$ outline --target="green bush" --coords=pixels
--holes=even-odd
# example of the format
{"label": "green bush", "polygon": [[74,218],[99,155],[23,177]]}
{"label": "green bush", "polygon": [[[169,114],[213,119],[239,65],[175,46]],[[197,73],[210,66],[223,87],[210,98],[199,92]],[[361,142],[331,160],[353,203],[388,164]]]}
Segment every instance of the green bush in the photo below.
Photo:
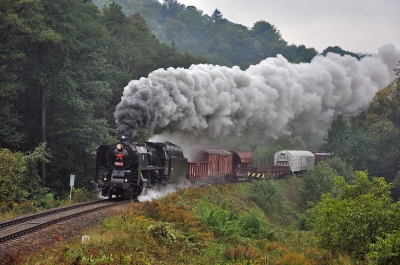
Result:
{"label": "green bush", "polygon": [[384,237],[377,237],[376,243],[370,245],[370,251],[367,255],[374,264],[400,264],[400,230],[397,230],[392,233],[387,233],[382,236]]}
{"label": "green bush", "polygon": [[263,180],[256,181],[250,184],[247,193],[249,195],[249,199],[253,201],[262,209],[266,212],[271,212],[277,209],[282,209],[282,195],[277,188],[277,184],[275,180],[265,179],[261,179]]}
{"label": "green bush", "polygon": [[308,221],[316,235],[320,246],[335,253],[342,253],[350,255],[357,259],[362,260],[366,258],[366,255],[372,252],[371,256],[378,260],[385,258],[389,259],[394,251],[400,244],[395,241],[400,239],[397,232],[392,235],[393,231],[397,231],[400,220],[400,202],[393,203],[390,193],[392,185],[385,182],[384,178],[377,178],[370,181],[366,172],[359,172],[358,170],[355,184],[351,185],[346,183],[343,177],[339,177],[335,178],[335,184],[332,193],[324,194],[320,203],[308,211],[309,217]]}
{"label": "green bush", "polygon": [[238,235],[237,225],[238,223],[238,217],[234,213],[227,210],[222,209],[214,208],[212,204],[208,203],[203,206],[200,211],[199,217],[200,221],[204,223],[208,226],[210,230],[212,230],[215,235],[221,237],[229,237],[237,239]]}
{"label": "green bush", "polygon": [[236,242],[241,242],[246,241],[249,239],[258,239],[265,238],[272,239],[273,234],[269,229],[269,225],[265,218],[262,217],[262,212],[251,209],[250,212],[240,212],[238,213],[232,210],[228,210],[229,206],[225,199],[221,204],[221,206],[216,206],[209,203],[203,205],[200,211],[199,216],[200,221],[206,224],[211,231],[217,236],[227,238],[231,241]]}
{"label": "green bush", "polygon": [[19,152],[14,153],[7,149],[0,149],[0,202],[7,204],[17,202],[17,203],[21,202],[24,197],[24,192],[23,183],[25,168],[25,163],[23,153]]}
{"label": "green bush", "polygon": [[72,199],[71,197],[72,202],[85,202],[95,200],[99,197],[97,192],[87,190],[87,189],[83,187],[81,188],[74,188],[73,186],[72,193]]}
{"label": "green bush", "polygon": [[336,171],[330,167],[327,163],[323,162],[315,166],[314,170],[305,173],[303,177],[303,184],[299,190],[299,198],[298,205],[300,209],[304,210],[309,208],[310,202],[312,206],[317,203],[321,200],[321,195],[325,193],[331,192],[334,184],[334,178],[338,175]]}
{"label": "green bush", "polygon": [[244,237],[254,239],[258,239],[267,238],[268,240],[272,240],[273,238],[273,233],[269,231],[269,225],[267,221],[262,217],[262,213],[258,212],[254,209],[252,209],[249,213],[245,213],[240,217],[239,222],[239,229],[240,229],[239,233]]}

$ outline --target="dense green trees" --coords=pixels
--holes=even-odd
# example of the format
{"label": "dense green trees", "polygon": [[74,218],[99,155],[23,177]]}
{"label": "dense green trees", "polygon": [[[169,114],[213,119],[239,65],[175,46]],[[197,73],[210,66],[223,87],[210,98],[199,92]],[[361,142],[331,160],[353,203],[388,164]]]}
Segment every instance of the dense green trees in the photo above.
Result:
{"label": "dense green trees", "polygon": [[393,203],[390,194],[391,184],[386,183],[383,178],[376,178],[370,182],[366,173],[358,171],[356,179],[354,184],[347,184],[342,177],[335,178],[335,183],[332,192],[324,195],[320,203],[309,211],[311,217],[309,220],[311,225],[317,236],[319,245],[337,254],[346,253],[360,260],[364,259],[369,255],[372,260],[377,261],[377,264],[389,264],[399,258],[399,252],[394,252],[399,249],[398,242],[398,224],[400,220],[400,202]]}
{"label": "dense green trees", "polygon": [[[5,1],[1,7],[0,29],[2,41],[0,45],[0,102],[0,120],[2,124],[0,131],[0,147],[20,151],[29,151],[37,147],[39,143],[46,143],[52,155],[48,164],[41,160],[40,174],[43,184],[52,189],[60,195],[68,192],[69,175],[73,173],[77,176],[76,186],[93,189],[92,179],[94,163],[93,156],[98,145],[112,141],[114,120],[112,114],[122,92],[122,88],[132,79],[141,77],[160,67],[187,67],[192,64],[205,61],[186,53],[181,53],[156,39],[146,25],[146,21],[138,13],[127,17],[117,4],[112,4],[100,12],[96,6],[89,1],[77,0],[57,1],[39,0],[29,1]],[[28,183],[16,182],[23,186]]]}
{"label": "dense green trees", "polygon": [[[393,82],[385,88],[376,93],[367,111],[349,119],[339,115],[328,130],[328,135],[321,149],[326,151],[333,152],[335,156],[340,157],[357,170],[367,170],[371,176],[378,177],[384,177],[388,182],[393,182],[398,175],[399,167],[400,155],[398,151],[400,147],[400,82]],[[396,190],[400,188],[396,184]],[[396,199],[399,196],[396,191]]]}
{"label": "dense green trees", "polygon": [[354,53],[347,51],[346,51],[341,48],[337,46],[331,47],[333,46],[330,46],[323,50],[322,54],[325,55],[329,52],[330,52],[342,55],[349,55],[354,57],[358,59],[362,58],[358,55]]}
{"label": "dense green trees", "polygon": [[47,189],[41,187],[41,181],[39,176],[36,171],[37,163],[42,160],[44,161],[48,161],[49,157],[44,145],[39,145],[34,151],[26,153],[18,152],[12,152],[8,149],[0,149],[0,159],[2,162],[0,168],[0,207],[3,209],[12,208],[7,206],[7,204],[18,203],[22,202],[24,200],[33,200],[42,197],[47,191]]}
{"label": "dense green trees", "polygon": [[299,188],[299,200],[298,204],[300,208],[304,210],[310,207],[310,205],[315,205],[320,201],[322,194],[326,193],[331,192],[333,187],[334,179],[337,175],[337,172],[326,163],[323,162],[317,165],[313,170],[306,173],[304,175],[303,185]]}
{"label": "dense green trees", "polygon": [[[215,9],[211,15],[206,15],[200,10],[193,6],[186,6],[175,0],[164,0],[162,4],[155,0],[139,1],[133,1],[130,3],[121,0],[116,2],[121,4],[125,13],[130,14],[138,12],[146,19],[146,23],[160,40],[166,43],[170,43],[174,41],[179,51],[187,51],[192,54],[200,55],[207,59],[207,63],[229,66],[237,65],[243,68],[260,61],[265,58],[282,54],[291,62],[309,62],[318,52],[313,48],[307,48],[303,45],[298,46],[294,45],[287,45],[287,42],[283,40],[279,30],[273,25],[265,21],[257,21],[250,29],[242,25],[234,23],[224,18],[222,13],[219,9]],[[106,4],[111,5],[112,1],[100,0],[93,0],[101,9]]]}
{"label": "dense green trees", "polygon": [[[92,160],[92,150],[96,145],[92,139],[106,139],[107,133],[104,120],[97,116],[98,111],[104,103],[100,98],[106,98],[107,84],[101,81],[101,74],[105,71],[106,67],[103,56],[106,51],[104,47],[104,41],[107,37],[105,28],[100,23],[100,13],[94,5],[88,2],[71,0],[62,3],[51,1],[39,1],[42,8],[40,13],[43,17],[43,23],[35,32],[20,40],[26,59],[22,61],[20,66],[24,71],[24,75],[20,76],[20,80],[26,88],[24,93],[20,93],[18,100],[19,112],[24,114],[22,130],[28,135],[25,146],[29,151],[37,142],[47,143],[53,155],[52,162],[48,168],[42,165],[41,170],[42,181],[45,186],[48,178],[50,187],[62,190],[64,180],[71,172],[87,178],[85,171],[89,169],[86,161]],[[46,169],[50,171],[47,179]]]}
{"label": "dense green trees", "polygon": [[52,33],[46,30],[40,31],[43,26],[43,17],[40,13],[42,7],[39,1],[9,1],[7,0],[2,2],[0,10],[0,32],[1,30],[0,52],[0,121],[2,125],[0,129],[0,146],[10,148],[21,147],[22,142],[25,142],[26,134],[20,130],[21,122],[21,114],[17,111],[18,106],[16,102],[20,93],[25,89],[24,83],[20,79],[20,75],[25,69],[21,67],[21,62],[26,60],[26,56],[22,40],[32,35],[36,34],[36,39],[44,39]]}

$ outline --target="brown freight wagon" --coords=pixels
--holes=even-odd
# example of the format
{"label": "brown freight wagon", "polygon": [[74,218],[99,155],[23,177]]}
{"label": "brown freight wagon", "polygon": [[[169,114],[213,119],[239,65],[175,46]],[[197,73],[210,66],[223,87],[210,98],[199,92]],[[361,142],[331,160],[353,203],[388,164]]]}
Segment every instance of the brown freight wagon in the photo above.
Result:
{"label": "brown freight wagon", "polygon": [[187,178],[190,180],[203,180],[207,178],[213,178],[218,179],[218,178],[232,175],[232,153],[224,150],[208,149],[195,149],[190,151],[189,158]]}
{"label": "brown freight wagon", "polygon": [[230,150],[228,151],[232,153],[233,161],[232,165],[233,163],[232,175],[235,177],[247,177],[249,173],[253,172],[253,154],[249,151]]}
{"label": "brown freight wagon", "polygon": [[315,156],[315,166],[331,157],[331,153],[319,152],[312,152]]}

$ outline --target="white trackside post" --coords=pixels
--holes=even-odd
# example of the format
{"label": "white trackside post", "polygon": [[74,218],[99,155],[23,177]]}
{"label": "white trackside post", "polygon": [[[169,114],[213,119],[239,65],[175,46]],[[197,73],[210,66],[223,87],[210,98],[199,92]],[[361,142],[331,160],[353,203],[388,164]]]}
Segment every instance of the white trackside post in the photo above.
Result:
{"label": "white trackside post", "polygon": [[70,188],[71,186],[70,191],[70,202],[71,204],[72,194],[72,188],[74,185],[75,175],[70,175]]}

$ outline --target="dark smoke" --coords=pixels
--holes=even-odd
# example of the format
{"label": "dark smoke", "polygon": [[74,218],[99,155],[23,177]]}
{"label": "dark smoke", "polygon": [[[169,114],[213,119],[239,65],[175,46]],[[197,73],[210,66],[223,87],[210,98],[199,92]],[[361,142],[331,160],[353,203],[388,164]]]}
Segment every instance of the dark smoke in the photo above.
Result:
{"label": "dark smoke", "polygon": [[289,122],[295,120],[297,125],[324,132],[337,114],[355,115],[367,109],[369,103],[377,91],[388,85],[394,78],[393,70],[400,59],[400,51],[393,45],[385,45],[379,49],[378,53],[359,61],[353,57],[329,53],[325,56],[316,56],[310,63],[292,64],[279,54],[276,58],[268,58],[244,71],[237,67],[231,68],[204,64],[192,65],[189,69],[177,68],[160,69],[150,73],[148,77],[131,81],[125,88],[121,102],[117,106],[115,114],[118,135],[132,136],[139,130],[152,130],[157,126],[162,128],[166,126],[177,132],[204,137],[216,137],[242,133],[246,129],[253,126],[267,130],[271,135],[285,131]]}

